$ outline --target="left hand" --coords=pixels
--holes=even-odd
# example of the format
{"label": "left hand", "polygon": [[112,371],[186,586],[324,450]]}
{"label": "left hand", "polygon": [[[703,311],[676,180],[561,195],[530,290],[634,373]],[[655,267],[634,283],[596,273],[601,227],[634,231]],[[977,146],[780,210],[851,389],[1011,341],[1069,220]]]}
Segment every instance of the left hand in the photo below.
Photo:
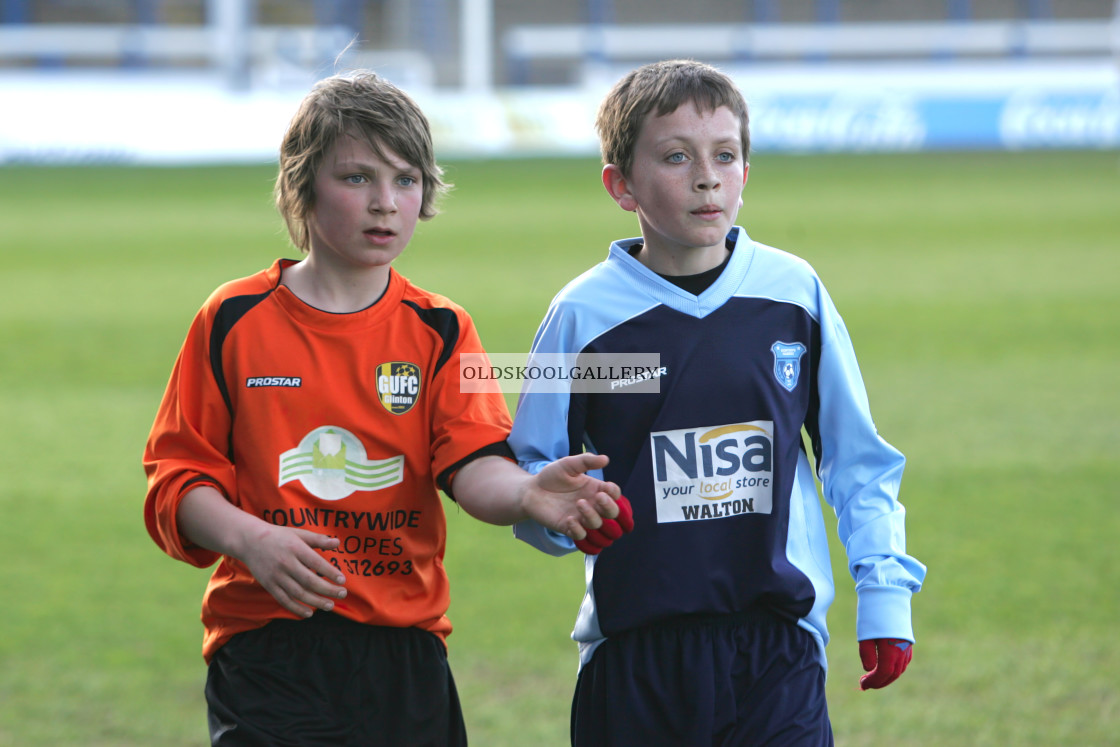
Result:
{"label": "left hand", "polygon": [[522,505],[526,513],[544,526],[564,534],[576,541],[583,540],[587,535],[587,530],[597,530],[602,527],[604,518],[613,519],[619,516],[619,507],[615,500],[621,496],[621,490],[616,484],[591,477],[587,472],[605,467],[609,460],[606,455],[583,453],[562,458],[550,463],[529,481],[522,496]]}
{"label": "left hand", "polygon": [[859,641],[859,649],[861,661],[864,670],[870,673],[860,677],[860,686],[861,690],[882,688],[894,682],[906,669],[912,658],[913,644],[907,640],[888,638],[879,638]]}

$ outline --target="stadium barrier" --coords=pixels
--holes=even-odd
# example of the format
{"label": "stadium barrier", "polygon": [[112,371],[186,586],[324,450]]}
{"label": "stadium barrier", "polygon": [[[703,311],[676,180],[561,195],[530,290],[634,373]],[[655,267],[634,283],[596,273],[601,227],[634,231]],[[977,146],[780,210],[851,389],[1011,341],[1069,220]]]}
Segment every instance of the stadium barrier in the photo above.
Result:
{"label": "stadium barrier", "polygon": [[[740,85],[751,106],[753,147],[757,152],[872,151],[1059,148],[1120,149],[1120,64],[1099,48],[1120,26],[1098,21],[1085,26],[1056,21],[1029,29],[1050,29],[1052,35],[1035,35],[1031,48],[1085,52],[1066,56],[1005,56],[967,60],[953,54],[924,60],[840,59],[792,62],[742,56],[719,63]],[[242,91],[231,91],[218,72],[161,72],[142,68],[93,71],[20,69],[0,73],[0,163],[44,163],[101,162],[142,163],[266,162],[274,160],[280,137],[298,103],[316,77],[333,71],[333,64],[280,66],[282,54],[254,68],[252,84]],[[597,154],[594,113],[605,92],[634,62],[603,57],[587,63],[580,83],[567,87],[509,87],[483,92],[438,88],[425,79],[423,61],[400,55],[370,55],[348,63],[372,67],[413,93],[428,114],[442,158]],[[983,37],[987,49],[1013,47],[1008,25],[957,24],[957,51]],[[267,28],[254,31],[258,53],[287,44]],[[202,54],[207,49],[204,36],[176,41],[180,53]],[[927,35],[926,51],[942,48],[945,36]],[[833,37],[830,55],[840,51],[843,34]],[[689,51],[683,46],[661,50],[668,56]],[[317,43],[305,40],[303,49],[312,56]]]}
{"label": "stadium barrier", "polygon": [[654,49],[660,57],[686,57],[735,62],[758,60],[914,59],[955,57],[1110,56],[1115,48],[1114,29],[1108,20],[1044,20],[804,23],[607,25],[602,24],[520,25],[509,28],[503,38],[503,50],[512,65],[519,66],[538,60],[566,60],[580,64],[646,59]]}

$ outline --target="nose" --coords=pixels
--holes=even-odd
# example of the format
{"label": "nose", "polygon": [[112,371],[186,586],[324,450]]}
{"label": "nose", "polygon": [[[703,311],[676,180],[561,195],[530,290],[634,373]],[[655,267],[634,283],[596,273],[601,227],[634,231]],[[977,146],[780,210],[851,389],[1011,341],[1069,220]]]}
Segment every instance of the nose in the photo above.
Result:
{"label": "nose", "polygon": [[694,177],[694,188],[703,191],[713,191],[719,188],[721,183],[718,171],[714,165],[706,160],[701,160],[697,162]]}
{"label": "nose", "polygon": [[396,193],[393,184],[379,182],[372,185],[370,193],[370,199],[368,207],[369,212],[385,214],[396,212],[396,206],[395,201]]}

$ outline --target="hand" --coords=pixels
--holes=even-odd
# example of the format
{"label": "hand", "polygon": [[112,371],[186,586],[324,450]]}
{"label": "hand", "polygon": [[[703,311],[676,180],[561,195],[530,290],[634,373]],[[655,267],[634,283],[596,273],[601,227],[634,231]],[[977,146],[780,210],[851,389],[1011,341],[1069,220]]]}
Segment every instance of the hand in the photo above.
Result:
{"label": "hand", "polygon": [[912,658],[913,646],[911,642],[900,639],[886,638],[859,641],[859,649],[861,661],[864,670],[869,673],[860,678],[861,690],[882,688],[894,682],[906,669]]}
{"label": "hand", "polygon": [[345,577],[316,550],[331,550],[338,546],[339,540],[306,530],[272,525],[267,525],[247,539],[239,558],[249,569],[254,578],[286,609],[302,618],[310,617],[316,609],[330,611],[334,606],[334,600],[346,597]]}
{"label": "hand", "polygon": [[[616,523],[622,509],[617,499],[621,498],[621,491],[616,484],[597,479],[585,473],[604,467],[610,460],[604,455],[584,453],[559,459],[544,467],[527,485],[521,502],[527,515],[547,527],[564,534],[578,542],[585,540],[590,531],[602,531],[605,519]],[[632,518],[628,518],[629,524],[632,529]]]}
{"label": "hand", "polygon": [[587,534],[585,538],[574,542],[577,548],[587,554],[596,555],[624,534],[633,530],[634,524],[631,504],[626,497],[620,495],[616,500],[619,510],[618,515],[614,518],[603,519],[602,526],[597,529],[586,528]]}

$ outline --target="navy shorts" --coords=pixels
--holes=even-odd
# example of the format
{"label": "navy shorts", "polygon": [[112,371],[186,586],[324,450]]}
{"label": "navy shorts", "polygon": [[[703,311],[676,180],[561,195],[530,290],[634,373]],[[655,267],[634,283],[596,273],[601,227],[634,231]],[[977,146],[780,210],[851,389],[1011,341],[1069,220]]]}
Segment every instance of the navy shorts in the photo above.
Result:
{"label": "navy shorts", "polygon": [[644,747],[742,747],[764,745],[779,747],[826,747],[834,744],[825,698],[825,674],[814,637],[791,621],[763,611],[740,615],[681,618],[610,637],[598,647],[579,675],[572,709],[571,740],[576,747],[620,747],[640,744]]}
{"label": "navy shorts", "polygon": [[463,717],[443,642],[434,634],[415,628],[392,628],[363,625],[329,613],[318,612],[308,620],[280,620],[235,636],[218,650],[210,662],[205,690],[211,743],[219,747],[332,745],[456,747],[467,744]]}

